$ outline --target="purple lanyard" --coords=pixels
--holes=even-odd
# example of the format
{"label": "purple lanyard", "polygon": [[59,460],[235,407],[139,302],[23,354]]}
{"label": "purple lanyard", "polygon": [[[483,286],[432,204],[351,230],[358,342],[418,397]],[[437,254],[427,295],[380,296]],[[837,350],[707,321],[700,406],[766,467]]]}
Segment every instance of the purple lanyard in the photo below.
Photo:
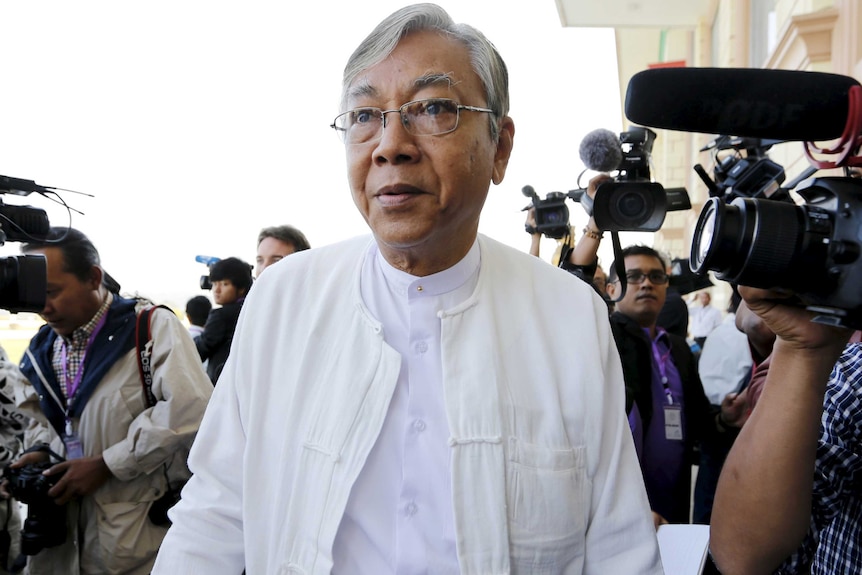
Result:
{"label": "purple lanyard", "polygon": [[63,340],[61,350],[62,367],[64,380],[66,383],[66,391],[67,415],[70,408],[71,401],[77,391],[82,379],[83,373],[83,367],[87,354],[93,343],[97,334],[106,322],[107,316],[106,312],[96,325],[89,337],[78,367],[77,373],[71,382],[67,370],[67,345],[65,340]]}
{"label": "purple lanyard", "polygon": [[670,350],[663,354],[659,353],[658,344],[656,340],[651,340],[651,349],[659,370],[664,391],[667,397],[669,405],[673,405],[674,403],[667,375],[666,363],[670,354]]}

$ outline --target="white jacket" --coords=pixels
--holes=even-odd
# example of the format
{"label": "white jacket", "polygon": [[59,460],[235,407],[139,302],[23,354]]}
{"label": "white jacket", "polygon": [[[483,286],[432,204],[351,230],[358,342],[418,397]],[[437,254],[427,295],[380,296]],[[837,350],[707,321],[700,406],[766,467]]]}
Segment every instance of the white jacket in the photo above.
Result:
{"label": "white jacket", "polygon": [[[625,414],[623,377],[604,304],[588,285],[541,260],[480,236],[481,265],[476,292],[461,306],[441,313],[443,381],[450,432],[452,482],[459,563],[464,574],[543,573],[662,573],[650,511]],[[189,465],[195,474],[171,514],[174,524],[162,545],[154,574],[239,573],[245,565],[248,574],[329,573],[332,567],[332,545],[352,487],[381,428],[397,379],[401,357],[383,341],[382,326],[369,314],[360,296],[359,276],[370,239],[362,238],[292,255],[260,277],[245,303],[229,358],[192,449]]]}

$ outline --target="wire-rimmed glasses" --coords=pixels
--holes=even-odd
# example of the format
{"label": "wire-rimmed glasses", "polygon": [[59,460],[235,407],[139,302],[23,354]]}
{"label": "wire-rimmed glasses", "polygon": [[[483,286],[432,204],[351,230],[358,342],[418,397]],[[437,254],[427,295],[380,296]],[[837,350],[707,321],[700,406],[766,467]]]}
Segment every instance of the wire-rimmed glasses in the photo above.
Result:
{"label": "wire-rimmed glasses", "polygon": [[362,107],[349,110],[338,115],[331,125],[347,144],[360,144],[374,141],[382,137],[386,122],[386,114],[399,112],[402,125],[408,133],[419,136],[442,135],[453,131],[458,127],[461,110],[494,114],[492,109],[462,105],[452,99],[438,98],[429,98],[405,103],[399,109],[385,110],[374,107]]}

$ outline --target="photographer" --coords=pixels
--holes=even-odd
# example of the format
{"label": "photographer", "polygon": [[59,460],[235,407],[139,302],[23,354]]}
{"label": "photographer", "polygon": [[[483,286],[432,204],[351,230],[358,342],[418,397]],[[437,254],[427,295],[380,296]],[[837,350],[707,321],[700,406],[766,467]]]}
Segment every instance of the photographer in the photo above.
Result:
{"label": "photographer", "polygon": [[858,342],[845,346],[852,332],[810,321],[813,314],[800,307],[786,304],[788,293],[748,288],[739,288],[750,309],[759,315],[777,336],[760,398],[726,460],[719,482],[713,510],[711,549],[717,565],[726,574],[777,573],[809,573],[813,575],[859,572],[862,568],[862,550],[858,545],[862,529],[858,513],[860,503],[858,480],[862,472],[856,447],[860,439],[862,347]]}
{"label": "photographer", "polygon": [[[17,392],[20,410],[32,418],[25,435],[24,447],[50,446],[51,451],[64,455],[65,461],[50,466],[44,473],[27,474],[32,480],[53,484],[44,494],[46,508],[53,508],[65,520],[55,541],[58,518],[31,526],[27,542],[39,550],[28,559],[29,574],[148,574],[168,527],[154,524],[149,515],[150,509],[167,490],[170,479],[186,474],[185,459],[212,391],[185,327],[172,312],[158,308],[150,315],[152,384],[155,406],[148,407],[143,391],[135,340],[136,309],[140,302],[123,298],[106,288],[97,249],[81,231],[68,228],[52,228],[44,241],[23,245],[23,252],[46,256],[47,292],[41,316],[47,322],[32,339],[20,366],[27,380]],[[47,451],[41,450],[25,454],[10,466],[24,474],[28,465],[49,461]],[[3,488],[8,496],[10,483],[4,480]]]}
{"label": "photographer", "polygon": [[238,258],[232,257],[217,261],[210,267],[210,276],[215,303],[222,307],[211,310],[208,316],[202,333],[194,339],[201,361],[207,361],[206,371],[213,385],[215,385],[227,359],[238,319],[245,298],[252,284],[251,266]]}
{"label": "photographer", "polygon": [[[711,409],[698,376],[695,359],[685,339],[658,326],[659,315],[665,304],[669,281],[666,264],[658,252],[645,246],[629,246],[620,253],[626,272],[627,290],[620,300],[622,286],[614,262],[609,271],[607,292],[616,309],[609,319],[622,362],[626,389],[626,408],[645,480],[656,526],[663,523],[686,523],[690,522],[691,465],[696,463],[696,449],[702,440],[727,441],[744,416],[744,403],[730,398],[718,408]],[[595,264],[602,234],[591,217],[580,240],[568,258],[569,267],[588,275]],[[587,192],[592,198],[600,184],[611,177],[602,174],[590,179]]]}

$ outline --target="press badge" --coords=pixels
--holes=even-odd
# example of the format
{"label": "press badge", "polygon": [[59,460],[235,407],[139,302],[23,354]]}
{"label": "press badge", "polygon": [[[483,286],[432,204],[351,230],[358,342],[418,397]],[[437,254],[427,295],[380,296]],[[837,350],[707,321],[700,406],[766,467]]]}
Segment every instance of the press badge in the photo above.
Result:
{"label": "press badge", "polygon": [[666,440],[675,440],[682,441],[683,438],[681,407],[678,405],[664,405],[665,432]]}
{"label": "press badge", "polygon": [[72,428],[71,421],[66,420],[65,433],[63,437],[63,442],[66,449],[66,459],[76,459],[83,458],[83,451],[82,444],[79,438]]}

